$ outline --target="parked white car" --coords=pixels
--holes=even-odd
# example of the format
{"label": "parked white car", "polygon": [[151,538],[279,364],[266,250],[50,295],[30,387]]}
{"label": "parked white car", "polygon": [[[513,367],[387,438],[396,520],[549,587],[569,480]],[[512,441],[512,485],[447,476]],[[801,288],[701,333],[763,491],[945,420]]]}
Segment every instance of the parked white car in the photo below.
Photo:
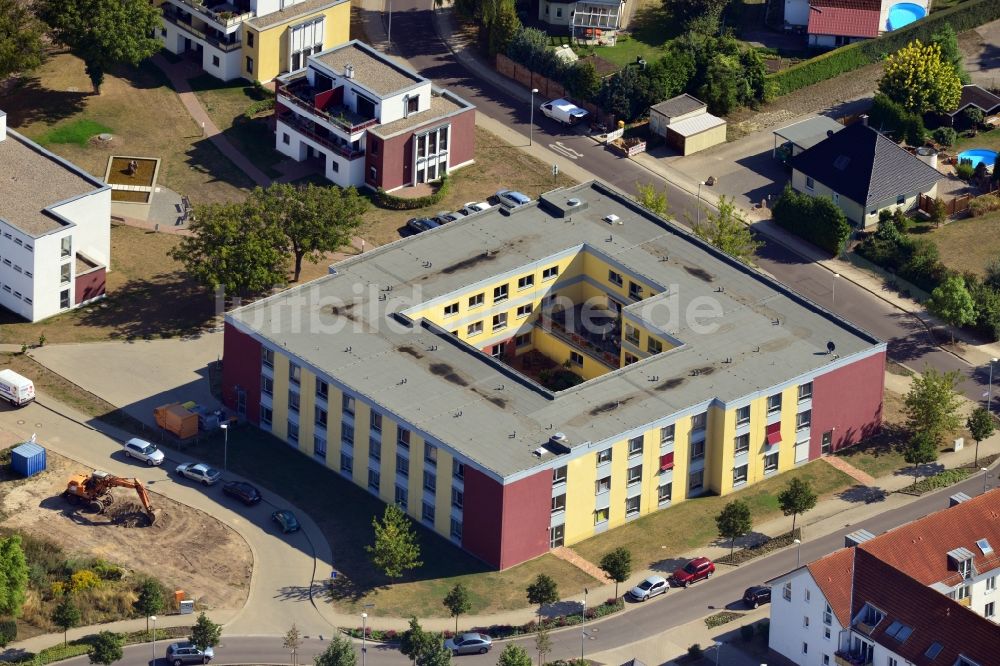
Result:
{"label": "parked white car", "polygon": [[151,466],[157,466],[162,464],[165,457],[163,453],[157,446],[139,438],[132,438],[123,445],[126,456],[142,461]]}
{"label": "parked white car", "polygon": [[472,215],[472,214],[488,210],[493,207],[492,205],[487,202],[473,202],[466,202],[460,211],[467,215]]}
{"label": "parked white car", "polygon": [[579,107],[564,99],[557,99],[540,104],[540,109],[545,116],[567,125],[573,125],[585,119],[589,112]]}

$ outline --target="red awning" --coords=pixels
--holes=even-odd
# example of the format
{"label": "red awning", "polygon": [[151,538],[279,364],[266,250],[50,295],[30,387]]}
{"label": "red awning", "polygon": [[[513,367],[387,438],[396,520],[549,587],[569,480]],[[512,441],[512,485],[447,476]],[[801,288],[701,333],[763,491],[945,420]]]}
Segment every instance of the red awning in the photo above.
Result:
{"label": "red awning", "polygon": [[781,435],[780,430],[777,430],[773,432],[768,432],[766,437],[768,445],[775,445],[781,442]]}
{"label": "red awning", "polygon": [[660,470],[662,471],[674,468],[674,453],[670,452],[661,456],[660,461]]}

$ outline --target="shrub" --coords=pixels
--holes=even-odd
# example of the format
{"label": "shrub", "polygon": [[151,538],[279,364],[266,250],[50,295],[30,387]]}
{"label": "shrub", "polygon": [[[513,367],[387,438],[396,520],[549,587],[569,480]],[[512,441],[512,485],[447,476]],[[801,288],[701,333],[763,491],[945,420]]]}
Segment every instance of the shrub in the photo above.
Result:
{"label": "shrub", "polygon": [[124,569],[120,566],[109,563],[101,559],[96,559],[90,568],[103,580],[116,581],[121,580],[124,576]]}
{"label": "shrub", "polygon": [[74,593],[98,587],[101,583],[101,580],[95,572],[88,569],[83,569],[71,575],[70,589]]}
{"label": "shrub", "polygon": [[15,619],[11,618],[0,618],[0,647],[5,647],[17,638],[17,623]]}
{"label": "shrub", "polygon": [[872,107],[869,113],[870,117],[869,121],[872,126],[880,130],[891,134],[897,139],[912,145],[921,145],[927,132],[920,115],[906,111],[901,105],[880,93],[875,95]]}
{"label": "shrub", "polygon": [[450,177],[444,176],[441,181],[436,192],[430,195],[414,198],[403,198],[387,193],[383,188],[378,188],[372,197],[375,204],[380,207],[391,210],[413,210],[437,204],[446,196],[450,187]]}
{"label": "shrub", "polygon": [[699,644],[695,643],[688,648],[687,653],[689,658],[694,659],[701,659],[703,656],[703,650]]}
{"label": "shrub", "polygon": [[971,200],[969,206],[970,214],[974,217],[982,216],[990,212],[1000,210],[1000,196],[994,195],[982,195]]}
{"label": "shrub", "polygon": [[956,167],[956,173],[957,177],[968,182],[973,177],[975,170],[970,161],[962,160]]}
{"label": "shrub", "polygon": [[58,597],[63,595],[66,591],[66,583],[62,581],[57,581],[52,583],[51,582],[50,591],[53,597]]}
{"label": "shrub", "polygon": [[244,114],[246,119],[252,119],[257,115],[261,113],[275,108],[275,98],[268,98],[251,103],[248,107]]}
{"label": "shrub", "polygon": [[814,197],[794,191],[790,186],[786,186],[785,190],[774,205],[772,215],[774,222],[832,254],[839,253],[850,234],[851,228],[843,213],[830,199],[823,197]]}
{"label": "shrub", "polygon": [[957,139],[957,133],[953,128],[944,126],[936,129],[932,132],[932,137],[935,142],[946,147],[950,147],[954,145]]}
{"label": "shrub", "polygon": [[741,637],[744,642],[749,642],[753,639],[755,632],[753,624],[745,624],[740,627],[740,633]]}

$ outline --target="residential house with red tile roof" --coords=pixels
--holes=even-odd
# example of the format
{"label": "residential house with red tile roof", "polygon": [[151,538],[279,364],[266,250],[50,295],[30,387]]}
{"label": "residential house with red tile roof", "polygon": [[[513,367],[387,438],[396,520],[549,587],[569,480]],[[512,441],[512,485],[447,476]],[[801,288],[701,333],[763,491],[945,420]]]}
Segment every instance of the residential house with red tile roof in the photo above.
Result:
{"label": "residential house with red tile roof", "polygon": [[874,665],[982,666],[1000,662],[1000,628],[997,623],[997,579],[1000,574],[1000,559],[992,548],[1000,542],[1000,489],[971,499],[961,493],[952,497],[952,506],[875,537],[863,530],[847,537],[849,546],[770,581],[773,586],[769,646],[775,663],[791,663],[803,666],[861,666]]}
{"label": "residential house with red tile roof", "polygon": [[[889,12],[894,5],[899,4],[899,0],[784,0],[784,21],[786,29],[805,29],[808,35],[808,44],[813,47],[834,48],[864,39],[874,38],[891,29],[889,23]],[[920,6],[925,14],[929,11],[928,0],[913,0],[912,4]]]}

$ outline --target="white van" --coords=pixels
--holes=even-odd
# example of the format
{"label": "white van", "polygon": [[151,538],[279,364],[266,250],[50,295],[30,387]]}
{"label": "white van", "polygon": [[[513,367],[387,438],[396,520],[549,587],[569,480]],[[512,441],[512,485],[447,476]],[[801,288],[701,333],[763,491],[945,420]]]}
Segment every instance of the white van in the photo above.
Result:
{"label": "white van", "polygon": [[0,396],[8,401],[15,406],[22,406],[35,399],[35,389],[32,381],[24,377],[9,369],[0,370]]}

